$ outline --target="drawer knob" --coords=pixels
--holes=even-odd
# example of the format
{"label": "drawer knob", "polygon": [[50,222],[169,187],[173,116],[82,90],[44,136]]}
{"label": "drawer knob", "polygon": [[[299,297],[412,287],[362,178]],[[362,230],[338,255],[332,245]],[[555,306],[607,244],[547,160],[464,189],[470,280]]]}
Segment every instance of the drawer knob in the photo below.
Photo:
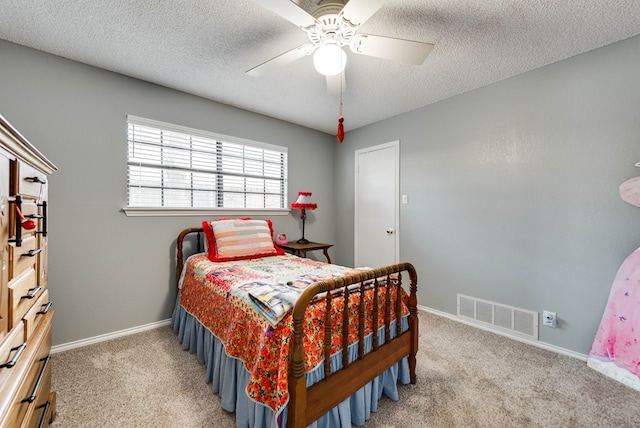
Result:
{"label": "drawer knob", "polygon": [[35,298],[42,288],[43,287],[38,286],[37,287],[30,289],[28,294],[21,296],[21,299],[31,299]]}
{"label": "drawer knob", "polygon": [[43,427],[47,426],[46,421],[46,419],[49,414],[49,410],[51,405],[51,401],[47,399],[46,403],[43,404],[38,407],[38,409],[43,408],[43,413],[40,420],[39,427]]}
{"label": "drawer knob", "polygon": [[29,182],[34,183],[46,184],[46,180],[36,176],[32,177],[25,177],[25,180]]}
{"label": "drawer knob", "polygon": [[26,253],[22,253],[21,256],[22,257],[33,257],[40,253],[42,250],[41,248],[38,248],[30,250]]}
{"label": "drawer knob", "polygon": [[25,398],[20,402],[24,403],[27,402],[31,403],[35,400],[37,396],[43,381],[47,367],[51,358],[50,355],[40,360],[44,362],[44,364],[31,394],[31,395]]}
{"label": "drawer knob", "polygon": [[48,313],[52,305],[52,302],[48,302],[48,303],[41,305],[45,307],[40,311],[36,312],[36,314],[40,315],[44,315]]}
{"label": "drawer knob", "polygon": [[1,365],[0,364],[0,368],[11,368],[15,366],[17,364],[18,360],[23,352],[26,348],[27,345],[26,342],[21,345],[17,347],[12,348],[11,351],[17,351],[12,359],[5,363]]}

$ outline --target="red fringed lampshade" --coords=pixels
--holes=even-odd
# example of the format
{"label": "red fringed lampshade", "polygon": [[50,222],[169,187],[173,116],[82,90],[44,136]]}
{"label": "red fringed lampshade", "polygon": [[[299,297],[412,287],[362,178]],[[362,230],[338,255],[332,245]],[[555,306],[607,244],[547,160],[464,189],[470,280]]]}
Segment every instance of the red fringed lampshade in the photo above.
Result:
{"label": "red fringed lampshade", "polygon": [[291,205],[292,209],[310,210],[314,210],[318,207],[316,203],[311,202],[311,198],[312,192],[299,192],[297,200]]}

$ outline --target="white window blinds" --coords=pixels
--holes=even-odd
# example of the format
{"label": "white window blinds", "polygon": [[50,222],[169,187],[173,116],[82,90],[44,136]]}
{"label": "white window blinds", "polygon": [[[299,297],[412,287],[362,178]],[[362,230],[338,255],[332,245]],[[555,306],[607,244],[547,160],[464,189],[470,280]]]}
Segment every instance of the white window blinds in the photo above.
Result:
{"label": "white window blinds", "polygon": [[287,207],[287,148],[260,143],[211,133],[136,117],[128,115],[128,146],[127,175],[128,207],[169,208],[194,208],[279,209]]}

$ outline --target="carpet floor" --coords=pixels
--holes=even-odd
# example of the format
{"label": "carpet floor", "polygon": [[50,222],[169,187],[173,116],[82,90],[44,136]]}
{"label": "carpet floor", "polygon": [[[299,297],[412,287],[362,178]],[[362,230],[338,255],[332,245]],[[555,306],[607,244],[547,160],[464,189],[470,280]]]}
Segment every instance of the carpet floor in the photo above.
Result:
{"label": "carpet floor", "polygon": [[[513,340],[441,317],[421,312],[417,385],[399,386],[400,402],[382,398],[378,410],[366,424],[364,428],[461,427],[640,427],[640,393],[588,368],[585,362]],[[171,327],[163,327],[97,344],[53,354],[52,388],[58,393],[57,416],[52,427],[235,427],[234,415],[223,410],[219,399],[204,381],[206,368],[198,363],[195,355],[182,349]]]}

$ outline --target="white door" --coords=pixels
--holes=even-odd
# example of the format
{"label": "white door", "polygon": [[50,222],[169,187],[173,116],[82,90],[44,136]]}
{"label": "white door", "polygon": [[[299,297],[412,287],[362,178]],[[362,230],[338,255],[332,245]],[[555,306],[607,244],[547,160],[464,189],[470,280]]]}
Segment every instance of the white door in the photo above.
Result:
{"label": "white door", "polygon": [[355,236],[354,254],[355,266],[379,267],[397,263],[399,259],[399,141],[389,143],[355,151]]}

